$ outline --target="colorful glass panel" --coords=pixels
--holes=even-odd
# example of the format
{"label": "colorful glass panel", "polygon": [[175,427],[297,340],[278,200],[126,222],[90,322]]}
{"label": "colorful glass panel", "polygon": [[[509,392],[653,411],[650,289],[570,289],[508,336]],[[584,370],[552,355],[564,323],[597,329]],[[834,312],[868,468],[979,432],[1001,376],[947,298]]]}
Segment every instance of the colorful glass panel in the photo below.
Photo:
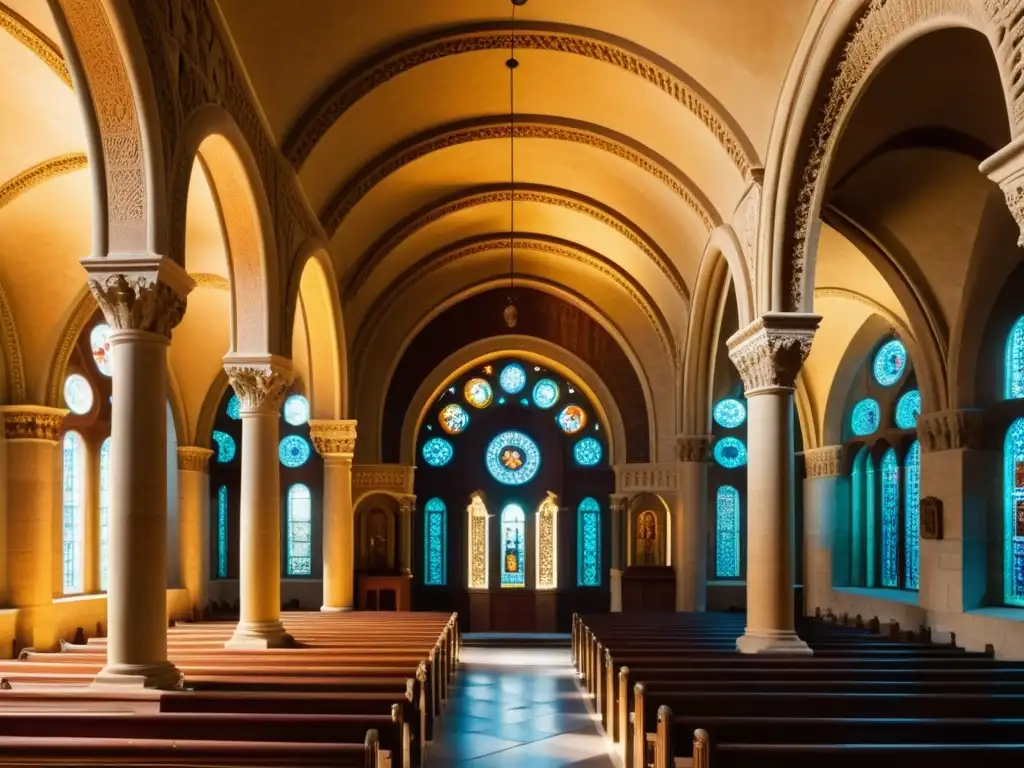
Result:
{"label": "colorful glass panel", "polygon": [[720,486],[716,494],[716,553],[715,568],[716,578],[740,578],[740,563],[741,541],[740,497],[738,490],[731,486]]}
{"label": "colorful glass panel", "polygon": [[920,443],[914,440],[907,454],[904,470],[905,485],[904,490],[904,534],[905,538],[904,557],[905,588],[913,590],[919,589],[919,537],[920,491]]}
{"label": "colorful glass panel", "polygon": [[493,391],[491,386],[488,381],[482,378],[473,378],[468,381],[464,388],[464,397],[469,404],[479,409],[486,408],[491,402],[493,398]]}
{"label": "colorful glass panel", "polygon": [[288,576],[311,576],[312,546],[312,501],[310,489],[305,484],[295,484],[288,488],[286,522],[286,572]]}
{"label": "colorful glass panel", "polygon": [[603,452],[602,445],[597,439],[590,437],[585,437],[577,442],[573,448],[574,459],[579,466],[590,467],[598,465],[602,461]]}
{"label": "colorful glass panel", "polygon": [[881,554],[881,583],[883,587],[899,587],[899,540],[900,471],[895,449],[891,448],[883,456],[881,467],[882,471],[881,486],[881,521],[880,532]]}
{"label": "colorful glass panel", "polygon": [[746,406],[741,400],[734,398],[727,398],[718,402],[713,409],[713,418],[716,423],[726,429],[733,429],[737,428],[743,424],[746,418]]}
{"label": "colorful glass panel", "polygon": [[866,398],[857,403],[854,407],[851,414],[851,429],[854,435],[861,436],[870,435],[876,432],[880,425],[880,406],[874,399]]}
{"label": "colorful glass panel", "polygon": [[873,364],[873,371],[875,379],[880,385],[887,387],[896,383],[901,377],[906,367],[908,357],[906,349],[903,343],[897,339],[892,339],[884,344],[879,350],[875,357]]}
{"label": "colorful glass panel", "polygon": [[566,434],[575,434],[584,428],[587,422],[587,414],[579,405],[568,405],[558,415],[557,420],[560,427]]}
{"label": "colorful glass panel", "polygon": [[740,440],[734,437],[725,437],[717,441],[714,447],[713,454],[716,461],[719,465],[727,469],[734,469],[745,465],[747,461],[747,452],[744,443]]}
{"label": "colorful glass panel", "polygon": [[110,493],[110,454],[111,438],[107,437],[101,445],[100,456],[99,477],[100,505],[99,509],[100,525],[100,591],[107,591],[108,586]]}
{"label": "colorful glass panel", "polygon": [[237,395],[232,395],[228,402],[226,410],[227,416],[233,420],[239,420],[241,415],[240,410],[241,406],[240,401]]}
{"label": "colorful glass panel", "polygon": [[66,378],[63,389],[64,399],[69,410],[76,415],[83,415],[90,412],[94,403],[94,395],[93,390],[87,379],[79,374],[71,374]]}
{"label": "colorful glass panel", "polygon": [[1024,398],[1024,316],[1020,316],[1013,325],[1007,339],[1005,357],[1005,387],[1004,394],[1007,399]]}
{"label": "colorful glass panel", "polygon": [[462,433],[467,427],[469,423],[469,415],[461,405],[453,403],[444,407],[439,414],[439,422],[444,431],[452,435],[456,435]]}
{"label": "colorful glass panel", "polygon": [[506,393],[511,394],[517,394],[525,387],[526,381],[526,373],[524,369],[521,365],[514,363],[509,363],[502,371],[499,376],[499,384]]}
{"label": "colorful glass panel", "polygon": [[446,584],[446,534],[447,524],[446,517],[447,513],[446,506],[441,499],[436,497],[428,500],[424,508],[425,516],[425,584],[433,586],[442,586]]}
{"label": "colorful glass panel", "polygon": [[217,519],[218,523],[217,534],[217,578],[224,579],[228,574],[228,490],[227,486],[221,486],[218,491],[218,502]]}
{"label": "colorful glass panel", "polygon": [[217,463],[229,463],[236,457],[236,444],[234,439],[228,434],[219,430],[215,430],[212,434],[212,439],[216,446]]}
{"label": "colorful glass panel", "polygon": [[424,443],[422,450],[422,456],[428,465],[434,467],[441,467],[447,465],[452,460],[454,453],[453,447],[449,441],[439,437],[434,437]]}
{"label": "colorful glass panel", "polygon": [[600,505],[594,497],[585,497],[578,506],[579,543],[580,549],[579,555],[578,586],[585,587],[599,587],[601,583],[601,542]]}
{"label": "colorful glass panel", "polygon": [[908,391],[901,396],[896,405],[895,420],[897,428],[902,429],[916,429],[916,423],[917,417],[921,412],[921,396],[919,390],[916,389]]}
{"label": "colorful glass panel", "polygon": [[310,409],[308,400],[303,396],[299,394],[293,394],[288,397],[285,402],[283,408],[283,415],[286,422],[293,426],[302,426],[308,422],[310,414]]}
{"label": "colorful glass panel", "polygon": [[500,517],[502,536],[502,554],[501,587],[525,587],[525,541],[526,537],[525,522],[525,513],[520,505],[513,503],[505,506]]}
{"label": "colorful glass panel", "polygon": [[1004,597],[1007,604],[1024,607],[1024,417],[1014,421],[1007,432],[1004,445],[1004,486],[1005,522]]}
{"label": "colorful glass panel", "polygon": [[84,489],[84,463],[85,443],[77,432],[67,432],[63,441],[63,487],[62,510],[63,588],[64,594],[74,594],[82,592],[84,585],[84,508],[85,504]]}
{"label": "colorful glass panel", "polygon": [[90,341],[91,351],[97,368],[101,374],[108,377],[112,376],[112,368],[110,354],[110,338],[112,331],[111,327],[104,322],[93,327],[90,333]]}
{"label": "colorful glass panel", "polygon": [[308,441],[302,437],[295,435],[289,435],[281,440],[279,446],[279,458],[283,466],[290,468],[296,468],[305,464],[311,456],[311,449]]}
{"label": "colorful glass panel", "polygon": [[534,403],[540,408],[547,409],[553,406],[558,400],[560,392],[557,383],[550,379],[545,378],[537,382],[533,389],[532,395]]}
{"label": "colorful glass panel", "polygon": [[533,479],[541,465],[540,451],[536,443],[524,433],[515,430],[511,430],[496,435],[489,443],[485,452],[485,462],[488,470],[494,479],[505,485],[522,485]]}

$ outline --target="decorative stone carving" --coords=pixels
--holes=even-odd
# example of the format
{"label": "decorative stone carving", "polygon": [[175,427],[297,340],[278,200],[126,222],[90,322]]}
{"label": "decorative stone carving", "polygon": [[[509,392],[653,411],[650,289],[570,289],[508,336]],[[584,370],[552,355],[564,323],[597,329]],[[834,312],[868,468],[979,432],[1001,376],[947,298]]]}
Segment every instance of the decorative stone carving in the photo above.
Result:
{"label": "decorative stone carving", "polygon": [[479,491],[472,494],[470,504],[466,507],[469,519],[469,544],[470,558],[468,587],[472,589],[486,589],[488,585],[488,575],[487,560],[488,548],[487,521],[490,516]]}
{"label": "decorative stone carving", "polygon": [[[51,158],[33,166],[9,179],[0,186],[0,209],[18,197],[50,178],[86,168],[88,164],[86,156],[80,153],[75,153]],[[0,3],[0,19],[2,19],[2,10],[4,6]]]}
{"label": "decorative stone carving", "polygon": [[803,453],[807,479],[819,478],[836,477],[842,475],[842,446],[825,446],[818,448],[806,450]]}
{"label": "decorative stone carving", "polygon": [[6,5],[0,3],[0,29],[3,29],[34,54],[64,82],[69,88],[73,87],[71,76],[58,45],[28,21]]}
{"label": "decorative stone carving", "polygon": [[416,495],[407,494],[399,497],[398,501],[400,514],[406,516],[410,515],[415,511],[416,503]]}
{"label": "decorative stone carving", "polygon": [[138,259],[104,258],[87,258],[82,261],[89,275],[88,285],[107,321],[115,330],[144,331],[170,337],[172,329],[180,322],[186,308],[186,297],[194,285],[182,268],[164,258],[147,256]]}
{"label": "decorative stone carving", "polygon": [[757,240],[759,228],[762,193],[763,169],[758,168],[751,171],[756,170],[744,196],[737,207],[733,219],[733,228],[738,235],[750,278],[752,284],[756,274]]}
{"label": "decorative stone carving", "polygon": [[1017,242],[1017,246],[1024,247],[1024,135],[1021,135],[980,164],[979,170],[1000,186],[1006,200],[1007,205],[1017,224],[1020,232]]}
{"label": "decorative stone carving", "polygon": [[616,476],[616,491],[634,495],[641,492],[677,492],[677,474],[675,462],[659,464],[652,463],[644,464],[629,464],[617,465],[613,468]]}
{"label": "decorative stone carving", "polygon": [[943,539],[943,506],[940,499],[929,496],[921,499],[919,505],[919,524],[921,539]]}
{"label": "decorative stone carving", "polygon": [[415,466],[387,465],[381,465],[355,465],[352,471],[353,497],[375,491],[387,492],[394,494],[412,494]]}
{"label": "decorative stone carving", "polygon": [[923,452],[935,452],[958,449],[982,449],[984,445],[984,411],[977,409],[964,409],[935,412],[919,415],[917,426],[918,435]]}
{"label": "decorative stone carving", "polygon": [[557,585],[556,560],[557,538],[557,519],[559,508],[556,494],[548,490],[545,498],[541,503],[537,516],[537,574],[536,589],[555,589]]}
{"label": "decorative stone carving", "polygon": [[318,453],[322,456],[339,456],[351,459],[355,449],[357,434],[357,420],[310,420],[309,423],[311,439]]}
{"label": "decorative stone carving", "polygon": [[5,436],[7,440],[44,440],[56,443],[60,439],[63,422],[68,410],[28,405],[0,406],[0,418],[3,422]]}
{"label": "decorative stone carving", "polygon": [[748,397],[764,390],[795,388],[797,376],[810,351],[813,337],[821,318],[817,315],[801,313],[766,313],[752,323],[729,338],[727,342],[730,358],[738,370],[744,384],[745,392]]}
{"label": "decorative stone carving", "polygon": [[[18,335],[10,305],[2,286],[0,286],[0,344],[3,350],[3,358],[7,363],[8,380],[4,381],[4,374],[0,370],[0,396],[10,403],[17,403],[24,402],[26,394],[26,388],[24,368]],[[66,365],[59,370],[65,370]]]}
{"label": "decorative stone carving", "polygon": [[270,357],[248,359],[238,358],[225,361],[225,369],[231,386],[240,401],[241,413],[276,412],[280,409],[285,395],[294,378],[290,367]]}
{"label": "decorative stone carving", "polygon": [[618,494],[611,494],[609,507],[610,511],[613,515],[624,515],[628,508],[630,499],[628,495]]}
{"label": "decorative stone carving", "polygon": [[194,446],[181,446],[177,448],[178,469],[184,471],[189,471],[207,473],[209,466],[209,460],[214,452],[210,449]]}
{"label": "decorative stone carving", "polygon": [[678,460],[682,462],[710,462],[710,451],[713,438],[707,435],[677,435],[676,442]]}

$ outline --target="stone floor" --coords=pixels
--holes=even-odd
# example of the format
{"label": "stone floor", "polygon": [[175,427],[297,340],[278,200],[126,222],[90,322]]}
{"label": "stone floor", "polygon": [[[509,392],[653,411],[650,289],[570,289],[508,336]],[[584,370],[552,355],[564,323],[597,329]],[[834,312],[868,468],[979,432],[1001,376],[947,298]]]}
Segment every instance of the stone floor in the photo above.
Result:
{"label": "stone floor", "polygon": [[612,768],[614,764],[608,752],[605,739],[586,707],[575,683],[568,650],[504,648],[463,648],[460,667],[451,691],[451,698],[439,722],[438,730],[427,754],[427,767],[462,766],[469,768],[560,768],[567,765],[576,768]]}

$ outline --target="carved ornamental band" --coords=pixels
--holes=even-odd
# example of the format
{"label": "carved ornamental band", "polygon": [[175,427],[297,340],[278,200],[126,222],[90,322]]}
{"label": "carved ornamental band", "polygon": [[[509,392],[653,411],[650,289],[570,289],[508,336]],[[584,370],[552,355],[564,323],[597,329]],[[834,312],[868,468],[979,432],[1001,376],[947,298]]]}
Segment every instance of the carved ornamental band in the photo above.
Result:
{"label": "carved ornamental band", "polygon": [[810,351],[813,337],[821,318],[817,315],[806,313],[766,313],[752,323],[729,338],[727,343],[730,358],[738,370],[743,381],[746,395],[750,396],[765,390],[794,389],[797,376]]}
{"label": "carved ornamental band", "polygon": [[935,452],[958,449],[982,449],[984,440],[984,413],[980,410],[963,409],[935,412],[919,415],[918,420],[918,434],[923,452]]}
{"label": "carved ornamental band", "polygon": [[677,452],[678,460],[682,462],[694,463],[699,462],[708,462],[710,459],[710,450],[712,437],[704,435],[677,435]]}
{"label": "carved ornamental band", "polygon": [[819,448],[806,450],[803,454],[807,479],[836,477],[842,474],[841,468],[842,464],[842,446],[826,446]]}
{"label": "carved ornamental band", "polygon": [[338,456],[351,458],[354,452],[357,438],[357,420],[310,420],[309,423],[311,439],[318,453],[322,456]]}
{"label": "carved ornamental band", "polygon": [[63,421],[68,411],[54,408],[20,405],[22,406],[0,406],[0,418],[3,422],[6,440],[45,440],[57,443],[60,438]]}
{"label": "carved ornamental band", "polygon": [[143,331],[169,337],[173,328],[181,321],[186,307],[186,297],[195,285],[181,267],[165,258],[122,259],[109,257],[100,259],[86,259],[82,262],[89,275],[88,285],[106,320],[114,330]]}
{"label": "carved ornamental band", "polygon": [[241,413],[276,412],[280,409],[285,395],[294,378],[293,372],[281,363],[266,360],[262,361],[250,361],[237,360],[225,362],[225,370],[232,388],[239,399]]}
{"label": "carved ornamental band", "polygon": [[178,469],[184,471],[191,471],[204,473],[208,471],[210,457],[213,455],[213,451],[209,449],[195,446],[182,446],[177,449]]}

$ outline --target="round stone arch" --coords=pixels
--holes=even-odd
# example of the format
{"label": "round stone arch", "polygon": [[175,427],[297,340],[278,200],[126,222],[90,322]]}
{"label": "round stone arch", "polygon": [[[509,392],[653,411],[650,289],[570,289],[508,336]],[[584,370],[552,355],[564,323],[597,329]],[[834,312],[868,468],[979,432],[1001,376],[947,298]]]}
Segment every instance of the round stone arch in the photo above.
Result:
{"label": "round stone arch", "polygon": [[209,389],[201,407],[195,426],[194,445],[208,447],[212,439],[213,429],[221,402],[230,385],[227,373],[222,369],[217,374]]}

